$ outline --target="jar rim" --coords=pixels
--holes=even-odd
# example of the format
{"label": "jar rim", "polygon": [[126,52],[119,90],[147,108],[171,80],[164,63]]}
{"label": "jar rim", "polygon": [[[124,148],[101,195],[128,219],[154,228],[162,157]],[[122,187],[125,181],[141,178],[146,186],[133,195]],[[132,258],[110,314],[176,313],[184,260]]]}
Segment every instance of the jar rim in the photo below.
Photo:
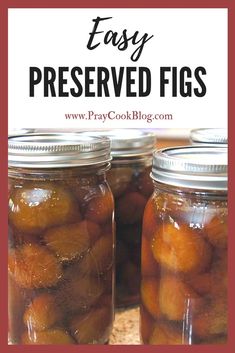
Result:
{"label": "jar rim", "polygon": [[8,163],[10,167],[39,168],[62,168],[76,166],[84,166],[89,165],[102,164],[111,160],[110,151],[110,140],[103,136],[98,136],[94,137],[84,133],[34,133],[26,135],[10,136],[8,139]]}
{"label": "jar rim", "polygon": [[35,129],[31,128],[22,128],[18,129],[13,129],[8,132],[8,136],[10,137],[11,136],[17,136],[22,135],[35,133],[36,131]]}
{"label": "jar rim", "polygon": [[227,130],[223,128],[201,128],[199,129],[195,129],[191,130],[190,135],[191,140],[193,143],[218,144],[227,144],[228,142]]}
{"label": "jar rim", "polygon": [[92,136],[98,136],[96,135],[104,136],[110,139],[111,143],[111,153],[112,157],[117,158],[123,157],[144,156],[152,153],[155,147],[156,143],[156,134],[152,131],[140,129],[125,128],[127,129],[102,129],[96,130],[91,132]]}
{"label": "jar rim", "polygon": [[207,190],[227,190],[227,148],[225,147],[195,145],[193,146],[185,146],[166,148],[153,152],[153,164],[151,176],[154,181],[175,186]]}

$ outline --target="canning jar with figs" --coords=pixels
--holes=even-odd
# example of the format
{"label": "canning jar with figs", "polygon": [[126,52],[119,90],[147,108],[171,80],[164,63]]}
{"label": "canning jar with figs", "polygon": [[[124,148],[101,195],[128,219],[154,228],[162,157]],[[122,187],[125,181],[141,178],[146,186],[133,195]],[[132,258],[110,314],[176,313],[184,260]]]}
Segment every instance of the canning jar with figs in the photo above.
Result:
{"label": "canning jar with figs", "polygon": [[106,179],[106,173],[110,165],[110,141],[104,137],[92,137],[66,133],[67,134],[36,134],[9,138],[9,254],[8,258],[9,290],[9,343],[14,344],[56,344],[60,345],[73,344],[107,344],[112,327],[114,307],[114,203],[112,194]]}
{"label": "canning jar with figs", "polygon": [[152,160],[152,154],[155,144],[155,135],[151,132],[140,130],[125,129],[102,132],[111,139],[111,152],[112,158],[111,168],[107,173],[107,178],[113,194],[115,202],[116,242],[116,298],[115,302],[117,307],[133,305],[139,303],[140,295],[141,242],[142,222],[143,214],[146,203],[153,191],[153,184],[150,175]]}
{"label": "canning jar with figs", "polygon": [[154,192],[147,204],[144,212],[142,240],[140,331],[143,344],[159,345],[225,344],[227,340],[227,238],[228,234],[227,183],[227,148],[196,146],[169,148],[157,151],[153,154],[153,167],[151,175],[154,181]]}

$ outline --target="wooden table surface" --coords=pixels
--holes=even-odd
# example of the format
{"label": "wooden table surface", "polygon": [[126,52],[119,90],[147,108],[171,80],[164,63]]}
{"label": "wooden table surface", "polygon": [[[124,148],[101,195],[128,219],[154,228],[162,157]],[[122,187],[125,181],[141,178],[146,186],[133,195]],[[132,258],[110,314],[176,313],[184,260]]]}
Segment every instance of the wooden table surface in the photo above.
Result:
{"label": "wooden table surface", "polygon": [[138,345],[140,344],[139,327],[139,307],[133,307],[126,309],[120,309],[116,311],[114,325],[113,330],[109,342],[110,345]]}

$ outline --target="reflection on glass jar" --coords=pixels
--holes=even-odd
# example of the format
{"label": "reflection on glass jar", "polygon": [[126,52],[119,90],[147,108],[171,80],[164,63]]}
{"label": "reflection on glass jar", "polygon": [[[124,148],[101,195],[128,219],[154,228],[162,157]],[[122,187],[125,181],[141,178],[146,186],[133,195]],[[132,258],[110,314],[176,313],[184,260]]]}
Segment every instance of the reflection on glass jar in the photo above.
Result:
{"label": "reflection on glass jar", "polygon": [[[10,158],[9,177],[9,261],[8,265],[9,275],[9,341],[14,344],[104,344],[108,342],[113,320],[113,278],[114,256],[113,212],[114,206],[112,194],[106,180],[105,174],[109,164],[109,141],[103,138],[97,139],[71,134],[43,135],[9,139],[9,154]],[[101,147],[106,154],[105,158],[100,156]],[[42,151],[36,156],[35,147]],[[88,151],[90,157],[86,160]],[[32,163],[32,154],[35,159]],[[25,149],[24,155],[21,149]]]}
{"label": "reflection on glass jar", "polygon": [[227,159],[227,148],[184,147],[168,149],[156,152],[154,156],[152,177],[155,181],[155,190],[146,207],[144,215],[142,239],[142,269],[141,292],[141,335],[143,343],[156,345],[165,344],[213,344],[226,343],[227,337],[227,189],[226,181]]}

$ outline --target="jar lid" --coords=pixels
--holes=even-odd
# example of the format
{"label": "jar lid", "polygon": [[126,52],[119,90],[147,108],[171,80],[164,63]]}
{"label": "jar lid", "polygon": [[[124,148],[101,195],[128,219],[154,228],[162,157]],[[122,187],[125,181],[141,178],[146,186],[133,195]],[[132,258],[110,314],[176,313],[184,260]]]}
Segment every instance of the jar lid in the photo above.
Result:
{"label": "jar lid", "polygon": [[108,129],[106,130],[99,130],[91,132],[93,137],[93,135],[99,135],[108,137],[111,141],[111,154],[114,158],[125,157],[143,156],[148,154],[152,154],[155,147],[156,141],[156,136],[154,132],[137,129]]}
{"label": "jar lid", "polygon": [[174,186],[180,186],[188,188],[192,188],[208,190],[227,190],[227,147],[204,146],[196,145],[194,146],[187,146],[168,148],[155,151],[153,155],[153,166],[151,176],[155,181]]}
{"label": "jar lid", "polygon": [[35,131],[35,129],[31,128],[24,128],[20,129],[14,129],[9,131],[8,136],[16,136],[21,135],[34,133]]}
{"label": "jar lid", "polygon": [[111,160],[110,153],[110,143],[109,139],[101,136],[89,136],[89,134],[69,133],[35,133],[19,136],[13,136],[8,138],[8,162],[9,166],[29,168],[53,168],[92,165],[107,162]]}
{"label": "jar lid", "polygon": [[228,142],[227,130],[226,129],[218,128],[206,128],[202,129],[195,129],[190,132],[190,137],[192,142],[195,143],[215,144],[227,144]]}

